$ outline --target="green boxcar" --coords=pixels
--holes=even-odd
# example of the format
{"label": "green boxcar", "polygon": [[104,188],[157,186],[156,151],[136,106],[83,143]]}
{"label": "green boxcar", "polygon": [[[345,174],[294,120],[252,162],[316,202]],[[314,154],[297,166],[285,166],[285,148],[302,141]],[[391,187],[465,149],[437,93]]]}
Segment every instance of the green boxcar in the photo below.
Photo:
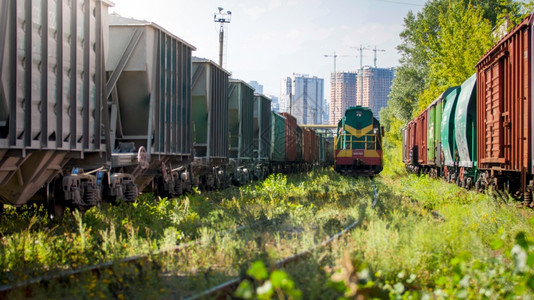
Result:
{"label": "green boxcar", "polygon": [[229,89],[229,109],[228,113],[229,139],[229,157],[237,159],[240,161],[252,159],[254,147],[253,116],[254,94],[254,90],[251,86],[240,80],[231,79]]}
{"label": "green boxcar", "polygon": [[254,135],[254,144],[255,158],[259,161],[268,161],[269,159],[271,140],[271,100],[265,96],[261,94],[255,94],[254,97],[253,125]]}
{"label": "green boxcar", "polygon": [[326,163],[325,148],[326,134],[324,133],[318,133],[319,143],[319,156],[318,158],[320,163],[322,164]]}
{"label": "green boxcar", "polygon": [[436,143],[438,140],[435,134],[436,125],[436,113],[438,109],[437,101],[440,99],[438,97],[429,107],[427,113],[428,120],[427,131],[427,144],[428,142],[427,151],[427,161],[428,165],[436,165]]}
{"label": "green boxcar", "polygon": [[428,111],[428,132],[427,138],[428,142],[427,153],[427,161],[429,165],[433,165],[438,167],[442,167],[443,162],[441,158],[442,154],[442,125],[443,115],[446,104],[446,99],[450,94],[455,92],[456,87],[448,89],[443,93],[434,101],[430,105]]}
{"label": "green boxcar", "polygon": [[443,162],[444,166],[454,166],[455,160],[456,144],[454,126],[454,121],[458,96],[460,94],[461,88],[459,87],[454,87],[449,89],[449,93],[445,97],[445,104],[443,110],[441,122],[441,144],[443,155]]}
{"label": "green boxcar", "polygon": [[194,137],[195,157],[205,157],[209,159],[215,158],[220,159],[227,159],[228,155],[228,95],[229,73],[210,60],[198,58],[193,58],[192,95],[192,110],[194,126]]}
{"label": "green boxcar", "polygon": [[275,112],[271,112],[271,119],[272,123],[271,128],[271,136],[270,159],[271,162],[279,163],[284,162],[286,157],[285,152],[286,147],[285,132],[285,124],[286,118],[283,116]]}
{"label": "green boxcar", "polygon": [[469,168],[476,167],[476,87],[476,74],[474,74],[462,84],[460,93],[456,109],[455,120],[455,136],[458,150],[459,160],[459,166]]}

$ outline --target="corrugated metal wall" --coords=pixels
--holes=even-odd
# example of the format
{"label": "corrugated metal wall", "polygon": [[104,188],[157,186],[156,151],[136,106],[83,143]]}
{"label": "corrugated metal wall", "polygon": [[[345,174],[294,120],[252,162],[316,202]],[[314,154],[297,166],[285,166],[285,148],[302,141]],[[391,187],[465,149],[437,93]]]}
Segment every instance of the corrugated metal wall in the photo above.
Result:
{"label": "corrugated metal wall", "polygon": [[230,158],[248,159],[252,158],[254,147],[253,139],[254,135],[253,130],[253,115],[254,93],[254,89],[242,81],[236,80],[231,80],[229,88],[229,113],[228,117],[229,135],[229,145],[230,149],[229,154]]}
{"label": "corrugated metal wall", "polygon": [[269,158],[271,142],[271,102],[268,98],[263,95],[259,94],[255,94],[254,99],[254,130],[255,150],[257,150],[257,158],[261,160],[268,160]]}
{"label": "corrugated metal wall", "polygon": [[3,0],[0,5],[0,20],[2,33],[0,37],[0,61],[1,79],[0,108],[6,109],[0,114],[0,141],[0,148],[51,149],[62,149],[74,151],[101,151],[101,113],[103,89],[103,69],[105,45],[107,41],[107,3],[93,0],[77,1],[15,1]]}
{"label": "corrugated metal wall", "polygon": [[285,126],[286,118],[279,114],[275,112],[271,112],[271,117],[272,123],[271,128],[272,132],[271,133],[270,160],[276,162],[284,162],[286,156],[285,152],[286,148],[286,130]]}
{"label": "corrugated metal wall", "polygon": [[193,61],[193,80],[192,84],[193,102],[193,114],[195,133],[195,142],[194,144],[196,157],[218,158],[224,159],[228,157],[228,96],[229,74],[211,61],[195,58]]}

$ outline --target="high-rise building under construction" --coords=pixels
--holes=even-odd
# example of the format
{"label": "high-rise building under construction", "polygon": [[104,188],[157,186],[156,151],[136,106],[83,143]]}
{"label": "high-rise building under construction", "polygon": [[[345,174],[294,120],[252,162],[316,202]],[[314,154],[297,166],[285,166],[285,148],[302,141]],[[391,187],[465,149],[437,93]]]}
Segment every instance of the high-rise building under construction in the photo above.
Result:
{"label": "high-rise building under construction", "polygon": [[394,68],[375,68],[366,66],[357,74],[356,103],[358,105],[371,108],[375,117],[379,120],[379,113],[381,108],[387,106],[392,83],[394,76]]}
{"label": "high-rise building under construction", "polygon": [[331,74],[330,86],[331,85],[330,91],[329,124],[333,125],[337,125],[339,121],[344,115],[346,109],[356,104],[356,85],[357,81],[355,72],[337,72]]}

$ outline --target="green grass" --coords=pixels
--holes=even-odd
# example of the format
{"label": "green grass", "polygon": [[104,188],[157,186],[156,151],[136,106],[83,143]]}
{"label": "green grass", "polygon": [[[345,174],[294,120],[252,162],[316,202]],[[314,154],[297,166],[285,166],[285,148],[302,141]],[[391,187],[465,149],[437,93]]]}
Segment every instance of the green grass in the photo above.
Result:
{"label": "green grass", "polygon": [[[384,298],[442,299],[451,298],[496,298],[533,297],[534,276],[534,212],[518,206],[516,201],[506,195],[468,191],[440,180],[406,174],[398,162],[388,163],[398,154],[392,153],[387,158],[386,170],[376,180],[379,193],[379,202],[375,209],[371,209],[372,191],[369,180],[341,176],[330,170],[287,176],[273,175],[264,181],[242,187],[207,193],[197,193],[176,199],[155,199],[150,195],[143,196],[135,204],[97,207],[83,213],[69,213],[59,222],[49,221],[43,209],[33,208],[19,215],[9,208],[0,227],[0,279],[2,284],[9,284],[44,274],[52,274],[60,270],[106,261],[114,261],[131,255],[151,253],[197,239],[207,241],[187,251],[150,256],[143,266],[118,265],[98,279],[86,274],[67,285],[61,281],[51,283],[33,296],[37,298],[78,296],[82,298],[177,298],[185,296],[176,291],[200,291],[237,276],[246,274],[255,261],[263,261],[270,277],[260,277],[249,282],[252,298],[259,291],[276,298],[280,295],[302,295],[302,299],[371,297]],[[316,250],[311,256],[285,268],[281,274],[271,269],[275,261],[311,247],[360,218],[362,225],[327,248]],[[218,233],[251,223],[257,225],[238,232]],[[293,285],[276,286],[282,278]],[[270,283],[274,291],[266,290]]]}
{"label": "green grass", "polygon": [[[215,237],[215,243],[206,243],[186,253],[185,257],[182,252],[171,257],[150,255],[151,263],[157,269],[151,271],[152,280],[147,280],[118,290],[130,293],[133,290],[148,290],[143,283],[148,281],[152,287],[148,288],[158,294],[160,289],[169,290],[166,284],[154,284],[159,274],[168,274],[169,283],[178,277],[178,283],[187,286],[207,287],[209,284],[244,272],[248,263],[261,258],[273,261],[310,247],[358,218],[359,210],[357,209],[362,202],[370,202],[370,188],[367,180],[342,177],[332,171],[315,171],[291,176],[273,175],[264,181],[238,188],[227,189],[222,192],[198,193],[176,199],[154,199],[151,194],[140,197],[136,203],[95,207],[82,214],[79,212],[67,213],[61,221],[49,221],[44,210],[38,208],[19,215],[13,209],[8,209],[1,225],[2,235],[0,236],[0,279],[2,284],[10,284],[67,269],[82,267],[102,262],[115,261],[131,255],[154,253],[196,239],[208,241],[216,234],[245,224],[263,224],[261,227]],[[50,292],[64,294],[60,284],[50,284]],[[118,284],[111,278],[98,279],[98,283],[104,285]],[[93,286],[84,281],[93,279],[84,277],[78,285]],[[262,228],[265,221],[274,220],[275,224]],[[89,287],[94,297],[96,289]],[[122,274],[126,278],[135,274]],[[108,297],[111,294],[97,291]],[[210,274],[214,276],[204,276],[199,274]],[[197,278],[211,278],[203,281]],[[198,279],[195,285],[190,282]],[[117,291],[111,295],[117,297]]]}

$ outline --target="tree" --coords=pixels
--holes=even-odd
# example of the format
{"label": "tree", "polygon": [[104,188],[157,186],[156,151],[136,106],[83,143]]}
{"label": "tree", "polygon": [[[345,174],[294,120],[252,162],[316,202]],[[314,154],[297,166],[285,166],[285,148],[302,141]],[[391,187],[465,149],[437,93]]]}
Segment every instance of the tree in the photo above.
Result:
{"label": "tree", "polygon": [[[396,71],[396,76],[393,82],[388,105],[391,109],[387,119],[380,120],[386,125],[390,122],[389,118],[394,118],[406,122],[423,109],[434,99],[442,93],[447,87],[459,84],[473,73],[476,62],[491,45],[491,30],[501,24],[506,16],[515,24],[521,19],[527,6],[522,1],[508,0],[429,0],[418,14],[411,12],[404,18],[404,29],[401,34],[402,43],[396,48],[401,55],[400,64]],[[532,1],[528,2],[533,8]]]}
{"label": "tree", "polygon": [[490,49],[495,42],[495,38],[492,34],[492,26],[490,20],[484,18],[484,11],[469,4],[464,9],[464,4],[457,1],[451,1],[447,9],[442,11],[439,16],[439,31],[434,35],[429,37],[427,47],[430,59],[428,64],[429,68],[427,80],[428,86],[422,94],[421,92],[417,111],[422,111],[436,98],[449,87],[460,85],[467,78],[476,72],[475,65],[486,51]]}

